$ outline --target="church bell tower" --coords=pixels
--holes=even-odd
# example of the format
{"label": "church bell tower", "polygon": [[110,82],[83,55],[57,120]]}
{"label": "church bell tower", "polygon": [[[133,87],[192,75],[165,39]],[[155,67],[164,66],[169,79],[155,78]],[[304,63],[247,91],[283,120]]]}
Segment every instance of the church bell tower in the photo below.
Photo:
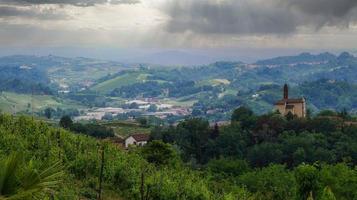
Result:
{"label": "church bell tower", "polygon": [[284,86],[284,99],[288,99],[288,86],[286,83]]}

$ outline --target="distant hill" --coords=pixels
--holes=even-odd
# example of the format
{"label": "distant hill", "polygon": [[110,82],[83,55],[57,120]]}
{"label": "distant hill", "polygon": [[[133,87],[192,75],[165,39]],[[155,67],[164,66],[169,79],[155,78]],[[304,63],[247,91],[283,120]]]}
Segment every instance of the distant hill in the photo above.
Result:
{"label": "distant hill", "polygon": [[204,65],[215,61],[215,60],[207,56],[190,53],[187,53],[183,51],[165,51],[161,52],[155,53],[148,55],[139,57],[135,57],[130,59],[126,59],[125,62],[136,63],[146,63],[164,65],[181,66],[200,65]]}
{"label": "distant hill", "polygon": [[41,70],[27,66],[23,66],[16,67],[18,66],[0,66],[0,91],[8,91],[20,93],[25,93],[46,94],[53,94],[49,86],[50,81],[45,72]]}
{"label": "distant hill", "polygon": [[326,62],[331,61],[336,59],[336,56],[330,53],[326,53],[328,52],[316,55],[313,55],[309,53],[302,53],[296,56],[290,56],[278,57],[270,59],[257,61],[255,64],[260,65],[285,65],[289,64],[308,63],[313,63]]}
{"label": "distant hill", "polygon": [[[146,97],[179,101],[195,102],[194,108],[196,112],[202,114],[218,112],[220,119],[227,116],[232,109],[243,104],[250,106],[258,113],[271,111],[273,103],[281,97],[281,86],[287,82],[295,95],[307,97],[312,108],[316,110],[329,108],[338,110],[344,108],[357,111],[356,99],[357,69],[357,58],[349,53],[345,52],[338,55],[327,53],[315,54],[305,53],[294,56],[278,57],[259,61],[255,63],[231,62],[223,61],[206,65],[182,66],[178,67],[179,63],[174,66],[167,67],[140,63],[131,65],[108,61],[86,58],[68,58],[53,56],[12,56],[0,58],[0,90],[21,93],[30,93],[34,87],[37,94],[54,94],[62,90],[81,97],[80,101],[87,102],[92,100],[85,97],[91,94],[102,99],[122,99]],[[190,62],[190,56],[182,52],[166,52],[157,57],[163,57],[161,61],[165,61],[164,57],[176,56]],[[55,91],[51,90],[53,85]]]}

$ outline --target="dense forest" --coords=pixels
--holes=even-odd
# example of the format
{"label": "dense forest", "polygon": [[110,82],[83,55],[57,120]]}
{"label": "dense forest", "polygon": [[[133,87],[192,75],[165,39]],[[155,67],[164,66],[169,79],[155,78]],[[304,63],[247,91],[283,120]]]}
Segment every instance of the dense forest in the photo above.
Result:
{"label": "dense forest", "polygon": [[314,117],[299,119],[291,115],[284,117],[274,113],[258,116],[247,108],[241,107],[235,110],[231,118],[231,125],[210,127],[208,122],[201,118],[190,118],[183,121],[176,126],[166,127],[157,127],[152,130],[150,143],[141,148],[131,148],[124,150],[109,138],[100,140],[85,135],[79,134],[23,116],[0,115],[0,164],[1,168],[0,179],[0,197],[7,199],[145,199],[193,199],[220,199],[224,200],[239,199],[291,200],[299,199],[303,200],[310,199],[324,200],[331,199],[352,200],[357,198],[357,174],[356,170],[357,152],[357,127],[351,124],[353,120],[346,111],[338,113],[325,111]]}

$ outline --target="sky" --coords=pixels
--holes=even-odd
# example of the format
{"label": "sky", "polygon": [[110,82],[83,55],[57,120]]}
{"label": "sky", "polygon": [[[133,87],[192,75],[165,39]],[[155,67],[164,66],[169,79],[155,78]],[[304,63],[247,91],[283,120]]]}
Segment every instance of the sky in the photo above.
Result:
{"label": "sky", "polygon": [[302,51],[330,51],[334,52],[347,51],[355,51],[357,42],[357,0],[0,0],[0,54],[21,53],[29,53],[33,52],[42,53],[49,51],[56,53],[95,56],[121,57],[126,59],[144,57],[148,55],[142,52],[154,54],[164,51],[186,50],[187,53],[209,57],[213,59],[234,57],[237,53],[245,58],[265,55],[290,53]]}

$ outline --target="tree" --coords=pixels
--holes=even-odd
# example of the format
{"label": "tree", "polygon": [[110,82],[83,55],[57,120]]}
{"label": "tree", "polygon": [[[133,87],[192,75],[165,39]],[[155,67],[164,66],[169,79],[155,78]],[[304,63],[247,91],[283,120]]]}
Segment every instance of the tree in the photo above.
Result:
{"label": "tree", "polygon": [[219,127],[217,123],[215,123],[215,125],[212,131],[211,132],[211,139],[215,139],[219,136],[220,132],[219,131]]}
{"label": "tree", "polygon": [[73,124],[73,122],[71,118],[72,117],[70,117],[66,115],[67,116],[63,116],[60,120],[59,125],[64,128],[67,129],[71,128]]}
{"label": "tree", "polygon": [[156,112],[158,108],[157,105],[153,104],[151,104],[148,109],[147,111],[150,112]]}
{"label": "tree", "polygon": [[296,195],[296,183],[294,178],[294,174],[287,170],[284,165],[271,165],[267,167],[262,169],[257,169],[256,171],[250,172],[244,174],[239,177],[239,182],[246,186],[249,191],[255,193],[257,197],[256,199],[273,200],[278,200],[295,199]]}
{"label": "tree", "polygon": [[52,108],[49,107],[44,110],[44,115],[45,115],[47,119],[51,119],[52,115],[52,114],[56,111]]}
{"label": "tree", "polygon": [[161,141],[155,140],[149,143],[142,148],[142,152],[143,156],[147,161],[156,165],[157,166],[166,165],[173,162],[177,160],[177,156],[175,151],[170,144],[167,144]]}
{"label": "tree", "polygon": [[192,158],[196,159],[200,163],[204,163],[206,160],[205,154],[206,152],[210,134],[209,122],[200,118],[191,118],[193,119],[188,119],[182,122],[177,126],[177,130],[176,134],[177,138],[177,142],[182,148],[184,152],[184,156],[187,160]]}
{"label": "tree", "polygon": [[293,114],[289,111],[286,115],[285,118],[289,121],[294,120],[296,117],[297,116]]}
{"label": "tree", "polygon": [[331,110],[323,110],[317,114],[319,115],[317,116],[336,116],[339,115],[335,112]]}
{"label": "tree", "polygon": [[221,132],[219,136],[216,139],[216,147],[215,151],[221,155],[222,156],[226,157],[243,158],[243,156],[247,147],[248,136],[247,133],[242,130],[240,126],[236,124],[232,124],[232,125],[227,127],[223,127],[220,132]]}
{"label": "tree", "polygon": [[[357,172],[354,168],[350,168],[347,164],[343,163],[338,163],[340,164],[332,165],[322,165],[320,172],[320,177],[321,181],[323,184],[323,186],[328,186],[328,188],[325,187],[325,190],[329,190],[333,191],[333,195],[337,198],[336,199],[342,200],[357,199]],[[328,191],[324,191],[328,193],[330,192]]]}
{"label": "tree", "polygon": [[129,105],[129,109],[138,109],[139,107],[140,106],[136,103],[134,102]]}
{"label": "tree", "polygon": [[256,119],[255,115],[254,115],[253,111],[248,108],[242,106],[233,111],[231,118],[232,123],[237,122],[239,122],[242,128],[244,129],[248,129],[253,127],[255,123]]}
{"label": "tree", "polygon": [[148,125],[148,121],[145,117],[141,117],[137,119],[137,122],[139,122],[140,126],[145,127]]}
{"label": "tree", "polygon": [[271,163],[281,163],[283,156],[283,152],[281,151],[281,147],[278,143],[263,142],[263,143],[252,146],[254,147],[249,148],[247,155],[247,159],[250,163],[252,165],[257,167],[261,167],[269,165]]}
{"label": "tree", "polygon": [[234,121],[240,121],[253,115],[253,111],[246,107],[242,106],[234,110],[233,115],[232,113],[231,120]]}
{"label": "tree", "polygon": [[208,162],[206,166],[208,170],[214,174],[216,174],[220,175],[219,177],[227,178],[231,177],[232,178],[238,177],[238,176],[243,174],[249,172],[250,170],[248,163],[244,160],[232,159],[221,157],[223,158],[217,159],[213,159]]}
{"label": "tree", "polygon": [[306,200],[309,196],[311,192],[312,194],[312,198],[315,200],[321,188],[321,184],[319,180],[319,174],[318,170],[315,166],[303,164],[298,166],[295,170],[295,178],[297,182],[298,194],[298,199],[301,200]]}
{"label": "tree", "polygon": [[348,112],[346,108],[344,108],[341,110],[342,111],[338,113],[338,116],[345,120],[352,118],[351,117]]}
{"label": "tree", "polygon": [[327,187],[324,188],[322,195],[320,199],[323,200],[336,200],[336,198],[332,191],[331,192],[331,188],[327,186]]}

